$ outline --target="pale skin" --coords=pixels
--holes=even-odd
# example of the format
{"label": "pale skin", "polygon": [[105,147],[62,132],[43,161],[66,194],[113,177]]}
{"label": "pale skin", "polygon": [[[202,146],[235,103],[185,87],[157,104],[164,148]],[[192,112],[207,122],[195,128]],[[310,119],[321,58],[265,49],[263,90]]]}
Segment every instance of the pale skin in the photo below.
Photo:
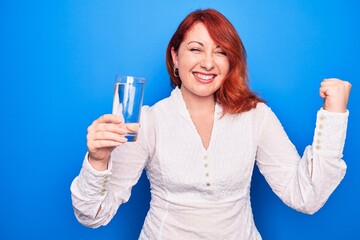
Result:
{"label": "pale skin", "polygon": [[213,125],[215,104],[214,93],[222,84],[229,71],[229,61],[225,53],[220,46],[215,43],[210,36],[205,26],[201,23],[197,23],[193,27],[186,35],[177,52],[172,47],[172,59],[175,65],[179,70],[179,74],[182,84],[180,89],[190,115],[193,122],[201,138],[204,148],[207,149],[210,141]]}
{"label": "pale skin", "polygon": [[[205,27],[202,23],[196,23],[188,33],[176,53],[172,48],[172,56],[174,64],[179,70],[179,74],[182,81],[181,91],[189,113],[201,139],[205,149],[209,146],[213,125],[215,102],[214,93],[221,85],[225,77],[229,70],[229,62],[221,47],[214,43]],[[111,114],[106,114],[95,120],[88,128],[87,144],[89,155],[89,162],[93,168],[99,171],[103,171],[107,169],[110,155],[114,148],[127,142],[125,135],[128,130],[125,125],[118,116]],[[342,113],[346,112],[351,86],[349,82],[334,78],[329,78],[322,81],[320,85],[319,94],[324,99],[323,108],[328,111]]]}

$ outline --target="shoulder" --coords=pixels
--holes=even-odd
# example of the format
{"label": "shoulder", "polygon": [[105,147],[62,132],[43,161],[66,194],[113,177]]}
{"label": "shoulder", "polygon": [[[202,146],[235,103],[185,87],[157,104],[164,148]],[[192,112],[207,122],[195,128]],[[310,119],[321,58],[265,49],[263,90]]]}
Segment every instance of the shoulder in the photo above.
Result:
{"label": "shoulder", "polygon": [[261,126],[267,123],[272,122],[277,122],[279,121],[276,115],[272,109],[271,108],[271,107],[264,103],[260,102],[258,103],[257,103],[256,107],[250,110],[248,113],[250,116],[252,123],[257,126]]}
{"label": "shoulder", "polygon": [[170,98],[171,97],[167,97],[155,103],[154,105],[150,106],[146,106],[142,107],[145,108],[147,113],[150,114],[152,114],[158,112],[166,111],[170,109],[172,109],[172,102]]}
{"label": "shoulder", "polygon": [[177,88],[176,88],[172,90],[170,95],[167,97],[155,103],[153,106],[149,107],[149,111],[155,113],[170,113],[178,108],[182,99],[180,90]]}
{"label": "shoulder", "polygon": [[263,124],[270,115],[274,115],[271,109],[267,104],[260,102],[259,101],[256,106],[248,111],[243,112],[235,114],[228,114],[224,115],[225,119],[232,119],[231,121],[235,120],[236,121],[241,122],[242,125],[246,120],[250,125],[258,126]]}
{"label": "shoulder", "polygon": [[263,116],[264,117],[268,114],[273,112],[271,108],[265,103],[261,102],[257,103],[256,107],[247,112],[254,116],[259,117]]}
{"label": "shoulder", "polygon": [[152,119],[156,117],[156,115],[162,115],[174,109],[173,105],[173,101],[171,100],[171,96],[169,96],[157,102],[153,105],[152,106],[146,105],[145,104],[142,108],[142,117],[149,119]]}

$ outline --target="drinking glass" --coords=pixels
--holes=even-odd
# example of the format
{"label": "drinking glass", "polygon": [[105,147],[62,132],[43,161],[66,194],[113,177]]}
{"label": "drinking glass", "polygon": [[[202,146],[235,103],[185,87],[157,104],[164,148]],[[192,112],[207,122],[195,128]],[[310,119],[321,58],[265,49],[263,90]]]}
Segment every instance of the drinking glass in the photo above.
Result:
{"label": "drinking glass", "polygon": [[144,94],[145,78],[130,76],[116,75],[115,88],[113,102],[113,106],[112,113],[118,115],[122,120],[125,124],[128,131],[125,137],[131,142],[136,141],[137,138],[140,120],[141,110],[143,99]]}

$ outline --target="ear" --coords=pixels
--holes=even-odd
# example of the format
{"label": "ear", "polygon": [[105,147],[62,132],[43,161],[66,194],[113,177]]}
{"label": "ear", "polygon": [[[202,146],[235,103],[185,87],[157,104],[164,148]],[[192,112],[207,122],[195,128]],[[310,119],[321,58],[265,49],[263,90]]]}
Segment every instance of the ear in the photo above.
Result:
{"label": "ear", "polygon": [[178,56],[177,51],[176,53],[173,46],[171,49],[171,53],[173,64],[174,62],[174,67],[178,67]]}

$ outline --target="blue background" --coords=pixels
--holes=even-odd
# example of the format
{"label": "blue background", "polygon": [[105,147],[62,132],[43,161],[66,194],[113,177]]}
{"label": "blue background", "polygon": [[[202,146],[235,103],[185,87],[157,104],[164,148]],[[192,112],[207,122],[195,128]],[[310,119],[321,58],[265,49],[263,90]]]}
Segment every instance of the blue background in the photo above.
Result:
{"label": "blue background", "polygon": [[268,1],[233,0],[225,1],[215,0],[153,1],[87,0],[37,1],[1,0],[0,5],[0,104],[1,109],[0,192],[0,239],[137,239],[149,204],[149,183],[144,175],[134,189],[130,201],[121,207],[109,225],[95,230],[87,228],[78,223],[73,214],[69,188],[72,180],[79,172],[86,149],[86,129],[96,117],[111,111],[113,88],[115,74],[127,74],[146,77],[145,104],[151,105],[168,95],[171,89],[165,66],[165,51],[168,41],[180,22],[189,12],[198,8],[212,7],[221,11],[236,27],[247,49],[251,88],[265,98],[283,124],[289,136],[301,155],[306,145],[311,144],[316,112],[322,104],[322,100],[318,95],[319,82],[326,77],[336,77],[349,80],[353,85],[349,106],[350,114],[344,157],[348,165],[347,175],[322,209],[313,216],[302,214],[285,206],[273,193],[256,168],[252,186],[252,203],[256,225],[264,239],[360,239],[359,229],[360,199],[359,156],[359,108],[355,105],[359,102],[360,48],[360,2],[355,0],[314,1],[310,0]]}

